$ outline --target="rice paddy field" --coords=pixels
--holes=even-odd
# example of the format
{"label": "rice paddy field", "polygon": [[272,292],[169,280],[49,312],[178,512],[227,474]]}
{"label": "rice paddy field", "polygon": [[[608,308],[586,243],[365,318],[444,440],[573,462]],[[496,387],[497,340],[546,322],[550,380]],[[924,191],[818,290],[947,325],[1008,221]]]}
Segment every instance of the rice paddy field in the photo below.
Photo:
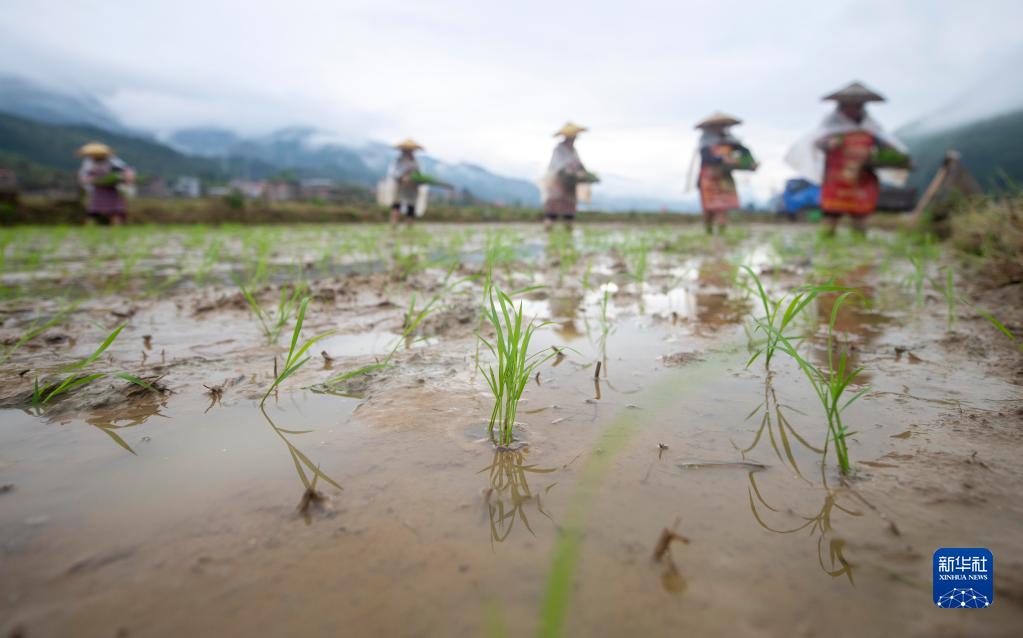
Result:
{"label": "rice paddy field", "polygon": [[[951,249],[926,237],[874,231],[866,240],[821,237],[812,225],[750,225],[711,238],[692,226],[590,225],[545,234],[537,225],[424,225],[396,230],[374,225],[27,227],[0,230],[0,629],[8,636],[326,635],[365,636],[764,636],[1016,636],[1023,625],[1023,367],[1020,284],[993,286]],[[995,603],[983,614],[936,611],[931,600],[931,556],[938,547],[988,547],[998,562]]]}

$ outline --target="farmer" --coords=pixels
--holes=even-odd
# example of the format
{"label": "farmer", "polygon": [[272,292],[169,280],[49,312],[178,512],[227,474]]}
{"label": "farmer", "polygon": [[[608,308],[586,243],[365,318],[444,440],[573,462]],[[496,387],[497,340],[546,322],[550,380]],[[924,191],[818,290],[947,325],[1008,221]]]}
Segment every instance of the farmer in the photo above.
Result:
{"label": "farmer", "polygon": [[728,211],[738,209],[739,202],[732,172],[736,170],[756,170],[757,165],[748,149],[744,146],[732,135],[730,128],[741,123],[739,119],[721,112],[716,112],[696,125],[702,132],[699,142],[699,154],[700,166],[696,184],[699,190],[705,225],[708,234],[713,234],[715,225],[721,233],[726,229]]}
{"label": "farmer", "polygon": [[87,212],[90,218],[101,225],[122,225],[126,220],[127,213],[125,196],[121,189],[134,183],[135,173],[124,161],[115,156],[113,149],[99,142],[90,142],[79,149],[78,154],[83,159],[78,175],[79,182],[88,195]]}
{"label": "farmer", "polygon": [[570,228],[576,214],[577,202],[577,185],[588,184],[597,181],[595,176],[585,169],[574,146],[577,135],[589,129],[568,122],[554,136],[562,136],[563,140],[555,147],[547,172],[542,181],[544,196],[545,228],[550,230],[554,222],[560,219],[564,220],[566,227]]}
{"label": "farmer", "polygon": [[403,216],[403,220],[407,223],[413,223],[416,216],[416,207],[419,190],[419,184],[415,179],[422,171],[414,153],[424,148],[412,139],[406,139],[395,146],[401,153],[390,166],[387,177],[393,190],[391,209],[391,226],[397,225],[399,218]]}
{"label": "farmer", "polygon": [[[854,82],[844,88],[821,98],[837,102],[837,108],[824,119],[816,130],[795,144],[786,156],[786,161],[806,178],[821,184],[821,210],[827,226],[827,235],[834,235],[841,217],[848,215],[853,229],[858,235],[865,235],[867,218],[875,212],[880,189],[876,168],[909,168],[909,158],[905,145],[886,131],[866,113],[865,103],[885,101],[882,96],[858,82]],[[886,163],[878,160],[883,154],[889,158]]]}

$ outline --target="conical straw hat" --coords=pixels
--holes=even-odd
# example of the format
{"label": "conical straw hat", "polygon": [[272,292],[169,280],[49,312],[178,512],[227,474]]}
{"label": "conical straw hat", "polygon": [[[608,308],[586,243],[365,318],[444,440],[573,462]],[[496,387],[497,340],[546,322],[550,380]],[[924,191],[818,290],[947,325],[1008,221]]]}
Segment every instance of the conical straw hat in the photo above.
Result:
{"label": "conical straw hat", "polygon": [[822,101],[832,100],[840,102],[862,102],[885,101],[884,97],[857,81],[852,83],[845,87],[823,97]]}
{"label": "conical straw hat", "polygon": [[571,122],[567,122],[563,127],[554,134],[555,137],[560,136],[571,137],[575,137],[581,132],[588,131],[588,128],[577,125]]}
{"label": "conical straw hat", "polygon": [[407,139],[395,145],[394,148],[405,151],[410,151],[425,150],[421,145],[410,138]]}
{"label": "conical straw hat", "polygon": [[86,144],[77,151],[77,155],[81,157],[109,157],[114,154],[113,149],[102,143],[94,141]]}
{"label": "conical straw hat", "polygon": [[742,121],[735,117],[719,111],[717,111],[700,122],[694,127],[698,129],[715,126],[719,126],[723,127],[737,125],[742,123]]}

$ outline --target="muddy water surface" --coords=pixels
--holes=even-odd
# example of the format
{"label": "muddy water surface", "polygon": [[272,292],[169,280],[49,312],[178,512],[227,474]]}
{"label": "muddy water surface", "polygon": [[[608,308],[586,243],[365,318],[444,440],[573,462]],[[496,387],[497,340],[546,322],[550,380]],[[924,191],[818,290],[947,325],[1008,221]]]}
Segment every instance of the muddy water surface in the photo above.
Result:
{"label": "muddy water surface", "polygon": [[[712,241],[686,230],[585,229],[550,240],[529,227],[486,233],[447,227],[394,239],[379,231],[297,230],[264,248],[259,236],[223,234],[220,253],[188,234],[153,238],[128,275],[113,252],[98,277],[74,247],[64,247],[45,284],[83,292],[68,319],[10,353],[0,423],[0,626],[11,635],[332,635],[473,636],[564,631],[568,635],[1014,635],[1023,620],[1021,450],[1022,391],[1013,374],[1016,354],[981,320],[964,310],[954,333],[930,280],[920,300],[894,237],[866,245],[821,245],[808,230],[759,229]],[[854,475],[841,476],[832,451],[824,454],[826,423],[819,403],[796,364],[781,356],[751,365],[747,319],[758,305],[740,285],[739,264],[754,266],[776,297],[810,279],[831,276],[864,294],[841,311],[836,330],[862,374],[853,387],[867,393],[846,411]],[[561,350],[526,387],[513,448],[496,448],[486,436],[491,400],[476,366],[480,280],[468,280],[489,260],[505,288],[545,285],[520,297],[527,314],[552,322],[538,333],[532,348]],[[271,346],[228,277],[196,272],[259,274],[254,289],[265,308],[276,307],[281,282],[305,281],[312,296],[305,335],[336,330],[311,350],[316,355],[259,408],[290,337],[291,322]],[[983,613],[936,611],[930,597],[931,553],[942,546],[988,546],[999,564],[996,603]],[[31,405],[32,382],[89,353],[121,322],[128,327],[94,367],[158,380],[155,393],[107,377],[39,409]],[[31,259],[9,254],[6,336],[15,340],[35,318],[60,312],[61,301],[25,295]],[[832,295],[810,305],[800,324],[807,359],[825,366]],[[439,294],[434,310],[407,339],[401,339],[412,294],[419,309]],[[388,356],[395,366],[334,386],[322,382]],[[666,527],[682,537],[655,561],[654,548]]]}

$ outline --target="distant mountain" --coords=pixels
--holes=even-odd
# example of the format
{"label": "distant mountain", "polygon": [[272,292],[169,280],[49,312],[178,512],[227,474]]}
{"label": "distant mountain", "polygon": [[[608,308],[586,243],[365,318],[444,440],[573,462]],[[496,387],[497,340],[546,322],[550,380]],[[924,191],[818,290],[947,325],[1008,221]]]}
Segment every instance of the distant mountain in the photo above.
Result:
{"label": "distant mountain", "polygon": [[241,138],[230,130],[216,127],[199,127],[178,131],[172,134],[167,141],[173,147],[183,152],[207,157],[229,155],[232,148],[241,142]]}
{"label": "distant mountain", "polygon": [[[308,127],[285,128],[263,136],[248,138],[222,127],[201,127],[176,131],[163,143],[148,133],[128,129],[93,96],[54,89],[14,76],[0,74],[0,149],[39,165],[72,171],[79,163],[73,152],[86,142],[96,138],[115,147],[119,154],[142,172],[164,176],[195,175],[215,181],[236,177],[259,179],[286,171],[299,177],[322,177],[373,188],[397,153],[389,146],[375,141],[358,146],[342,143],[330,132]],[[473,197],[500,203],[538,205],[539,189],[530,181],[499,176],[477,165],[463,163],[451,164],[428,156],[420,157],[425,171],[470,193]]]}
{"label": "distant mountain", "polygon": [[21,158],[35,164],[71,172],[76,171],[81,161],[76,155],[77,149],[87,142],[99,139],[110,145],[142,174],[153,174],[168,177],[183,175],[194,175],[213,180],[223,179],[227,174],[220,162],[212,159],[189,156],[156,142],[85,125],[57,125],[34,121],[10,115],[0,114],[0,147],[7,155]]}
{"label": "distant mountain", "polygon": [[86,125],[114,132],[139,134],[122,125],[97,99],[89,95],[58,91],[45,86],[16,76],[0,75],[0,112],[50,124],[77,125]]}
{"label": "distant mountain", "polygon": [[[310,127],[295,127],[282,129],[261,137],[241,138],[228,129],[207,127],[176,131],[167,139],[170,144],[184,152],[211,157],[230,155],[241,158],[250,158],[289,170],[302,177],[322,177],[373,187],[386,172],[397,153],[391,146],[377,142],[370,142],[359,146],[347,145],[336,141],[331,133]],[[424,171],[471,193],[476,197],[495,202],[535,205],[539,203],[539,189],[530,181],[499,176],[479,166],[465,163],[451,164],[423,154],[420,159]]]}
{"label": "distant mountain", "polygon": [[966,166],[982,186],[986,189],[994,188],[998,185],[1004,186],[1003,175],[1018,183],[1023,182],[1023,109],[940,130],[924,119],[901,128],[895,132],[909,147],[917,167],[910,177],[909,185],[924,188],[930,182],[941,163],[947,150],[952,149],[959,151]]}

